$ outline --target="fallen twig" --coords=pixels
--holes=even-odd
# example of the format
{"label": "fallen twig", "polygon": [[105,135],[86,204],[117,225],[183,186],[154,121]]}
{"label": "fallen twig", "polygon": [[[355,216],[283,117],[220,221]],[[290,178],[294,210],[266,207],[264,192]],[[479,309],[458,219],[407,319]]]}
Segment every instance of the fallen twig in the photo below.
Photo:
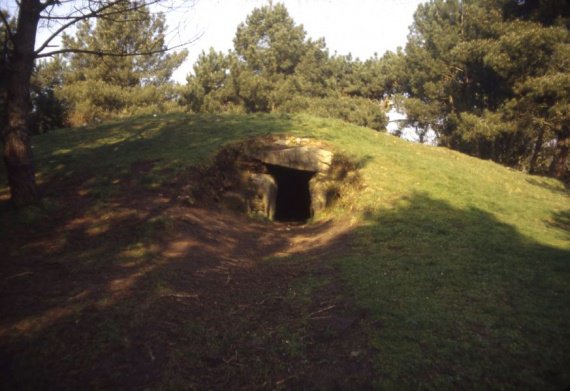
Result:
{"label": "fallen twig", "polygon": [[309,315],[308,317],[310,318],[317,314],[327,311],[335,307],[335,305],[334,304],[329,306],[314,312],[310,314]]}

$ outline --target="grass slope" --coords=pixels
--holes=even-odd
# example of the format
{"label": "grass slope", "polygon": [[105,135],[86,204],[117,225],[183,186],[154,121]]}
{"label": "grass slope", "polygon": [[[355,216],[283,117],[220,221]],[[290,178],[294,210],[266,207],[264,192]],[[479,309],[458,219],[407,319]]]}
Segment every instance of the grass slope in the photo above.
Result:
{"label": "grass slope", "polygon": [[[330,216],[352,216],[355,228],[344,247],[349,250],[332,254],[326,262],[335,265],[345,286],[344,297],[369,315],[362,327],[372,352],[375,375],[366,383],[381,389],[557,389],[570,385],[570,206],[568,190],[557,180],[531,176],[445,149],[412,144],[391,136],[337,121],[301,115],[203,116],[171,115],[157,118],[145,117],[93,127],[62,130],[33,138],[39,182],[46,195],[45,207],[16,213],[8,210],[6,180],[0,179],[1,218],[22,226],[49,221],[51,214],[62,209],[57,190],[80,175],[94,174],[84,191],[98,202],[88,207],[100,211],[110,208],[107,198],[119,190],[117,183],[129,177],[133,164],[143,161],[156,161],[142,181],[143,187],[158,189],[187,166],[204,164],[221,145],[248,137],[279,133],[320,138],[360,162],[365,188],[346,195]],[[304,275],[297,282],[309,296],[321,277]],[[108,255],[109,249],[89,248],[78,259],[92,260]],[[11,227],[2,223],[1,242],[9,241]],[[287,262],[304,262],[310,258],[299,256]],[[153,230],[151,226],[140,228],[147,234]],[[95,267],[91,260],[83,268]]]}

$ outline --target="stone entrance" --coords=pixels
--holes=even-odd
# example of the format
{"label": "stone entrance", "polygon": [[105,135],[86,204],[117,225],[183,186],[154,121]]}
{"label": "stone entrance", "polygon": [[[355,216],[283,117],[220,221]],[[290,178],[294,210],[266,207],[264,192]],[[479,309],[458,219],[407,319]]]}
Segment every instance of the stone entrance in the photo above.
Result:
{"label": "stone entrance", "polygon": [[275,179],[277,190],[275,202],[275,209],[273,218],[278,221],[305,221],[312,217],[311,198],[309,183],[315,172],[298,170],[291,168],[272,165],[267,165],[269,174]]}
{"label": "stone entrance", "polygon": [[325,178],[330,171],[334,156],[332,152],[313,145],[293,145],[282,142],[276,142],[257,152],[254,157],[265,166],[267,172],[274,180],[276,185],[275,192],[275,199],[263,197],[274,204],[267,209],[274,211],[273,215],[266,216],[270,219],[281,221],[295,221],[304,222],[311,218],[322,203],[318,200],[322,198],[318,193],[318,189],[313,178]]}
{"label": "stone entrance", "polygon": [[359,180],[356,171],[356,165],[343,156],[334,154],[322,142],[313,139],[285,137],[277,138],[266,137],[251,140],[230,146],[219,152],[204,181],[205,188],[198,190],[201,196],[220,201],[228,207],[237,211],[243,211],[249,214],[261,216],[270,220],[304,222],[317,215],[340,197],[343,183],[354,183]]}

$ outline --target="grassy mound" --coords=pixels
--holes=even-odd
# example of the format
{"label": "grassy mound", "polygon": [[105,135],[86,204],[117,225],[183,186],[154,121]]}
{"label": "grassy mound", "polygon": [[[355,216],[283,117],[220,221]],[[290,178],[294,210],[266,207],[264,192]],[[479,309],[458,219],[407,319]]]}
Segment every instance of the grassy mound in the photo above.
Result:
{"label": "grassy mound", "polygon": [[[271,133],[320,138],[359,162],[364,188],[345,195],[330,216],[335,221],[350,219],[351,235],[340,235],[321,245],[317,253],[303,252],[278,259],[295,265],[324,263],[333,269],[342,286],[341,299],[367,314],[358,325],[365,349],[349,351],[348,361],[364,354],[373,369],[362,384],[388,389],[562,389],[570,384],[570,303],[570,194],[563,184],[555,180],[528,175],[444,149],[413,144],[391,136],[341,122],[302,115],[204,116],[171,115],[162,117],[145,117],[93,127],[62,130],[33,138],[39,183],[45,195],[44,206],[14,213],[7,207],[8,191],[4,177],[0,174],[1,251],[9,255],[1,269],[3,279],[10,282],[0,293],[4,299],[25,296],[28,282],[17,282],[25,278],[17,263],[38,251],[53,262],[73,263],[72,272],[86,273],[119,262],[117,246],[109,246],[109,240],[121,241],[122,235],[106,236],[118,212],[115,196],[126,191],[164,193],[174,191],[179,202],[191,204],[180,181],[189,166],[207,165],[216,150],[230,142]],[[9,351],[12,372],[36,371],[40,365],[31,358],[64,342],[60,327],[32,351],[25,347],[49,327],[21,326],[34,310],[18,311],[15,303],[0,325],[1,345]],[[76,219],[62,217],[71,202],[79,203],[84,214],[97,217],[84,232],[94,232],[88,246],[61,251],[55,241],[37,247],[48,231],[65,233]],[[150,259],[157,255],[149,250],[151,239],[160,231],[177,232],[158,208],[155,214],[137,222],[136,237],[129,236],[120,248],[133,254],[130,260]],[[298,376],[296,384],[279,375],[278,355],[286,354],[277,349],[274,367],[252,366],[240,386],[256,378],[257,387],[306,386]],[[283,360],[300,361],[313,357],[302,344],[307,322],[283,324],[289,349]],[[121,327],[106,318],[98,322],[107,332],[101,337],[110,345],[80,357],[84,365],[109,352],[110,347],[124,346]],[[297,272],[294,285],[303,295],[298,305],[312,301],[330,276]],[[184,387],[184,379],[192,379],[193,374],[174,373],[175,384],[157,380],[158,388]],[[65,295],[61,293],[41,310],[55,309]],[[216,363],[227,370],[240,361],[237,357]],[[49,324],[56,324],[74,316],[65,313]],[[210,335],[202,322],[196,335]],[[26,382],[18,378],[12,382],[25,388]],[[317,382],[317,388],[337,385]],[[89,305],[72,310],[82,314]],[[326,313],[308,309],[308,315]],[[48,375],[37,374],[38,383]],[[225,348],[235,348],[237,339]],[[132,303],[121,311],[132,311]],[[167,368],[176,373],[177,364]],[[280,256],[267,253],[268,259]]]}

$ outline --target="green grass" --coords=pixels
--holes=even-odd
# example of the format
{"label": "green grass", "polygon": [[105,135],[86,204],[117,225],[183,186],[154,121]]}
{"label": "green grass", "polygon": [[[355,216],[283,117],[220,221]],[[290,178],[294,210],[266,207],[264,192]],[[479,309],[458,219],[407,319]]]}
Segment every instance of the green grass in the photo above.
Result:
{"label": "green grass", "polygon": [[[19,215],[21,224],[29,224],[49,213],[57,201],[57,194],[50,193],[49,182],[86,172],[97,173],[96,194],[102,202],[114,191],[113,183],[102,179],[103,175],[128,177],[131,163],[143,160],[159,160],[146,180],[150,186],[159,186],[177,171],[191,165],[205,165],[216,150],[224,144],[259,135],[283,133],[322,139],[359,162],[365,189],[346,195],[331,216],[349,215],[358,223],[347,252],[336,255],[332,261],[339,269],[347,287],[346,297],[370,313],[371,320],[366,331],[370,344],[375,350],[376,378],[370,380],[380,389],[560,389],[570,385],[570,195],[564,184],[556,180],[526,175],[487,161],[478,160],[447,149],[413,144],[391,136],[341,122],[302,115],[200,116],[175,114],[162,117],[145,117],[93,127],[62,130],[35,137],[33,141],[39,181],[46,189],[48,207]],[[295,356],[304,348],[285,324],[280,332],[292,341],[288,355]],[[7,194],[5,176],[0,172],[0,194]],[[318,285],[311,276],[306,284]]]}

